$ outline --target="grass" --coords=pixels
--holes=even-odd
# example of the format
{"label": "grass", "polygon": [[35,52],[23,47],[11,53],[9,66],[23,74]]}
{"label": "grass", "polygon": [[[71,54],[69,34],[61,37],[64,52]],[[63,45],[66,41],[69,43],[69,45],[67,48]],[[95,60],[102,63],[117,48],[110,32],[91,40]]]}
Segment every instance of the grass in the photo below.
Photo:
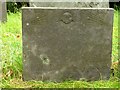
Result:
{"label": "grass", "polygon": [[0,87],[5,88],[118,88],[120,83],[119,82],[117,75],[120,74],[120,72],[117,71],[117,63],[116,63],[118,60],[118,11],[115,11],[114,20],[113,37],[113,43],[112,54],[112,58],[113,64],[111,68],[114,68],[115,70],[115,77],[111,76],[110,80],[106,80],[102,81],[103,80],[97,81],[88,82],[84,81],[67,81],[60,83],[47,82],[35,81],[27,81],[29,82],[22,81],[22,31],[21,18],[21,14],[20,12],[15,14],[10,13],[8,16],[8,20],[6,23],[2,23],[0,26],[0,28],[3,30],[0,30],[0,44],[2,64],[2,74],[0,77],[2,77],[2,79]]}

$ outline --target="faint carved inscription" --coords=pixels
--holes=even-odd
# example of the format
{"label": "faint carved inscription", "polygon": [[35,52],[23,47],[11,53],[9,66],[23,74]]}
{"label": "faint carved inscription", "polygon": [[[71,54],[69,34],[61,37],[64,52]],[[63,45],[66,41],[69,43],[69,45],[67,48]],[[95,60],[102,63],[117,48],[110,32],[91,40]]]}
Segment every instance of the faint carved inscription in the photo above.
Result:
{"label": "faint carved inscription", "polygon": [[65,12],[62,17],[61,20],[63,23],[68,24],[72,22],[73,21],[72,14],[68,12]]}

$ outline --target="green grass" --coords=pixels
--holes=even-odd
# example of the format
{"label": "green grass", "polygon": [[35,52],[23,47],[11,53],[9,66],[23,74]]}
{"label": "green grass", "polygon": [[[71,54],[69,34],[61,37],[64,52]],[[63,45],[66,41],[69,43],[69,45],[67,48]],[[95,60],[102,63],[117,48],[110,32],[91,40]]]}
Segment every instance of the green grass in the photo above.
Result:
{"label": "green grass", "polygon": [[117,61],[118,59],[118,11],[115,11],[114,16],[114,24],[113,31],[113,35],[112,48],[112,58],[113,62]]}
{"label": "green grass", "polygon": [[[97,81],[88,82],[84,81],[67,81],[60,83],[47,82],[35,81],[30,81],[26,82],[22,81],[22,32],[21,17],[21,13],[12,14],[12,12],[9,16],[8,14],[8,21],[4,24],[2,23],[0,27],[3,30],[0,30],[0,47],[1,51],[2,67],[2,82],[0,86],[0,87],[7,88],[28,88],[32,87],[37,88],[118,88],[118,79],[117,75],[118,73],[120,74],[117,70],[117,66],[116,64],[111,67],[115,69],[115,76],[113,77],[111,76],[110,80],[101,81],[103,80]],[[112,61],[115,62],[118,60],[118,11],[115,11],[114,20],[113,40],[112,57]]]}

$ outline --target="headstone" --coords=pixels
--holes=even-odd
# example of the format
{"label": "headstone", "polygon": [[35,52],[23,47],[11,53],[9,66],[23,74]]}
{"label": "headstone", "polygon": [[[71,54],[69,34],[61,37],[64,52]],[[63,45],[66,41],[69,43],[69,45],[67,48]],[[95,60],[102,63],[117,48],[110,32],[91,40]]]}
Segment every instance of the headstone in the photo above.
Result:
{"label": "headstone", "polygon": [[87,8],[109,8],[109,0],[89,0],[89,2],[86,1],[85,3],[85,0],[80,1],[82,2],[76,1],[75,3],[75,0],[65,0],[67,1],[63,0],[51,0],[51,3],[50,0],[45,1],[43,0],[39,0],[39,2],[38,2],[35,0],[30,0],[30,6],[33,7],[72,7]]}
{"label": "headstone", "polygon": [[54,7],[31,7],[27,8],[23,8],[22,12],[23,30],[23,65],[24,63],[23,70],[23,79],[26,80],[35,80],[50,81],[54,81],[58,82],[66,80],[90,80],[109,79],[110,75],[111,60],[112,42],[113,19],[113,9],[92,9],[70,8],[58,7],[60,8]]}
{"label": "headstone", "polygon": [[1,0],[3,1],[0,0],[0,18],[0,22],[4,22],[7,21],[7,13],[6,4],[5,0]]}

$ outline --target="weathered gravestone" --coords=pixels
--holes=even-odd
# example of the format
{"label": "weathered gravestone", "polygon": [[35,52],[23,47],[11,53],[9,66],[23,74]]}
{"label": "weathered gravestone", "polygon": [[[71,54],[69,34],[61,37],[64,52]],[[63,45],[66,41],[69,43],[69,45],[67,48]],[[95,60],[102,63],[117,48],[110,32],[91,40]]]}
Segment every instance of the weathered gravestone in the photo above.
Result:
{"label": "weathered gravestone", "polygon": [[6,4],[5,0],[1,0],[3,1],[0,0],[0,18],[0,22],[4,22],[7,21],[7,13]]}
{"label": "weathered gravestone", "polygon": [[26,80],[32,80],[53,81],[58,81],[56,82],[67,80],[79,80],[83,79],[90,80],[109,79],[110,75],[111,60],[112,40],[113,15],[113,9],[89,9],[73,8],[42,7],[34,8],[36,7],[32,7],[28,8],[23,8],[22,12],[23,28],[23,64],[24,62],[23,71],[23,79]]}
{"label": "weathered gravestone", "polygon": [[80,0],[81,2],[73,0],[65,0],[67,1],[61,0],[61,3],[60,0],[51,0],[51,2],[48,0],[43,1],[45,0],[39,0],[39,2],[38,2],[35,0],[29,0],[30,2],[30,6],[33,7],[74,7],[89,8],[109,8],[109,0],[88,0],[88,2],[86,1],[85,3],[85,0]]}

